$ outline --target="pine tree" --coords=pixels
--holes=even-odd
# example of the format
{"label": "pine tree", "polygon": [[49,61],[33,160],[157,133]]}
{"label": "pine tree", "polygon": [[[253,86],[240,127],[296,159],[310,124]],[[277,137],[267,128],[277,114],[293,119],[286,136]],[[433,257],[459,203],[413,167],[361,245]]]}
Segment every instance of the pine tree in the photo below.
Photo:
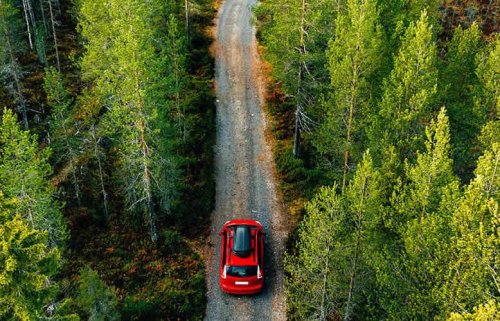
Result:
{"label": "pine tree", "polygon": [[495,142],[500,144],[500,85],[500,36],[497,36],[488,46],[485,53],[478,55],[478,67],[476,72],[479,78],[481,85],[476,96],[476,102],[475,104],[476,112],[480,114],[485,124],[482,129],[480,139],[483,149],[487,148]]}
{"label": "pine tree", "polygon": [[21,215],[25,216],[23,212],[18,212],[18,200],[14,198],[6,198],[0,191],[0,320],[36,320],[45,315],[44,308],[54,301],[56,285],[52,279],[60,265],[60,255],[58,249],[47,247],[49,233],[40,231],[32,227]]}
{"label": "pine tree", "polygon": [[114,291],[105,284],[99,277],[96,271],[89,268],[84,268],[80,270],[78,294],[76,301],[78,305],[88,316],[88,321],[111,321],[120,319],[117,309],[118,300]]}
{"label": "pine tree", "polygon": [[51,115],[49,122],[50,130],[50,145],[53,151],[53,154],[56,160],[56,164],[60,164],[64,160],[69,160],[65,166],[66,170],[64,172],[71,176],[71,184],[73,185],[74,193],[78,206],[81,206],[81,199],[80,184],[76,173],[77,169],[77,159],[79,152],[80,139],[78,136],[78,128],[72,118],[70,112],[70,107],[72,102],[68,92],[64,87],[62,76],[55,68],[50,68],[46,70],[44,82],[44,87],[47,97],[47,104],[52,108]]}
{"label": "pine tree", "polygon": [[500,183],[499,167],[500,163],[500,144],[494,143],[479,160],[475,173],[475,177],[466,188],[463,197],[459,200],[451,220],[451,238],[449,251],[451,255],[449,262],[446,283],[442,286],[441,294],[446,300],[449,309],[454,312],[465,311],[472,312],[474,307],[479,306],[496,295],[500,281],[497,273],[499,252],[499,207],[500,195],[499,191]]}
{"label": "pine tree", "polygon": [[380,176],[374,169],[370,154],[366,153],[353,178],[343,196],[337,194],[336,187],[323,187],[313,200],[306,205],[307,214],[299,228],[297,247],[295,255],[286,255],[286,270],[289,274],[287,281],[287,297],[289,301],[291,318],[299,320],[324,320],[336,317],[345,320],[356,319],[370,314],[361,307],[372,300],[366,297],[366,291],[374,286],[373,272],[370,265],[372,253],[379,250],[378,233],[375,229],[381,222],[380,211]]}
{"label": "pine tree", "polygon": [[[178,174],[176,161],[172,154],[167,153],[168,148],[164,148],[172,139],[164,129],[170,126],[161,122],[160,114],[164,116],[163,103],[165,79],[159,69],[162,65],[162,59],[156,50],[163,39],[157,39],[159,27],[157,12],[163,10],[164,2],[153,2],[148,5],[138,0],[122,1],[107,0],[103,2],[83,1],[80,22],[82,33],[87,39],[86,53],[81,64],[85,78],[93,83],[89,96],[95,97],[96,102],[86,117],[92,117],[98,114],[102,107],[106,106],[109,110],[105,115],[101,125],[113,139],[120,165],[120,169],[115,176],[122,185],[126,206],[130,213],[143,214],[149,227],[152,241],[156,242],[158,236],[156,225],[159,207],[165,213],[170,213],[177,194]],[[106,49],[102,55],[106,64],[97,60],[101,56],[102,44]]]}
{"label": "pine tree", "polygon": [[455,176],[453,174],[453,162],[450,156],[450,144],[449,121],[444,108],[442,108],[437,117],[436,121],[432,121],[425,131],[427,139],[425,143],[426,150],[425,153],[417,152],[417,160],[415,165],[406,164],[407,178],[411,181],[408,185],[407,199],[404,206],[410,210],[410,219],[431,213],[437,211],[440,205],[441,189],[453,183],[457,183]]}
{"label": "pine tree", "polygon": [[369,102],[374,86],[370,83],[371,78],[381,63],[382,32],[377,22],[378,16],[375,0],[349,0],[347,6],[347,14],[337,16],[335,35],[330,42],[327,54],[329,61],[329,66],[333,96],[331,100],[325,106],[325,118],[318,132],[318,138],[313,142],[321,153],[331,155],[330,159],[338,159],[343,158],[343,167],[342,190],[346,187],[349,170],[359,159],[362,147],[363,127],[371,110]]}
{"label": "pine tree", "polygon": [[477,144],[477,136],[479,133],[482,122],[481,117],[474,111],[474,89],[477,88],[479,80],[475,72],[476,68],[476,56],[480,52],[482,44],[480,36],[480,30],[476,23],[464,30],[459,26],[455,31],[453,37],[448,46],[448,52],[445,59],[445,67],[442,74],[440,83],[444,84],[444,88],[440,90],[442,96],[441,101],[447,108],[450,119],[451,138],[455,163],[455,170],[460,177],[467,179],[472,175],[474,163],[477,157],[472,150]]}
{"label": "pine tree", "polygon": [[39,151],[36,137],[20,129],[15,116],[10,110],[4,109],[0,131],[0,188],[8,198],[16,199],[15,210],[20,213],[31,227],[48,233],[48,246],[53,247],[62,246],[67,234],[60,209],[60,205],[52,199],[56,191],[49,183],[48,176],[52,173],[48,160],[50,156],[50,149],[46,148]]}
{"label": "pine tree", "polygon": [[178,21],[174,14],[170,14],[168,21],[166,42],[163,49],[164,49],[166,72],[167,75],[165,87],[167,91],[167,101],[171,106],[169,112],[165,120],[169,124],[168,118],[174,118],[179,137],[185,142],[187,138],[187,132],[188,128],[186,110],[188,103],[189,95],[185,94],[188,88],[188,76],[186,70],[186,65],[187,41],[179,31]]}
{"label": "pine tree", "polygon": [[[400,50],[396,58],[394,68],[384,86],[384,95],[380,107],[380,118],[376,125],[371,138],[372,144],[376,150],[380,150],[380,146],[393,144],[401,158],[413,159],[415,151],[422,147],[422,134],[425,127],[430,121],[430,116],[434,106],[437,89],[436,46],[433,39],[433,32],[426,11],[423,11],[419,20],[415,23],[411,23],[405,33]],[[382,138],[383,142],[379,143]]]}
{"label": "pine tree", "polygon": [[[332,300],[336,293],[343,279],[333,272],[346,267],[347,258],[344,253],[342,243],[334,237],[342,233],[346,213],[342,199],[336,192],[336,186],[321,188],[315,198],[306,205],[307,213],[299,228],[296,254],[285,256],[285,269],[289,276],[286,280],[286,291],[289,308],[289,316],[291,320],[319,320],[323,321],[338,313],[338,302]],[[332,259],[341,264],[337,266]]]}
{"label": "pine tree", "polygon": [[347,294],[345,300],[339,299],[340,302],[346,301],[345,305],[344,320],[357,319],[365,312],[364,306],[368,300],[366,294],[374,281],[371,278],[373,274],[369,265],[372,253],[379,251],[378,233],[376,230],[381,221],[381,202],[380,175],[373,167],[373,161],[368,151],[364,155],[346,192],[346,198],[348,205],[348,213],[349,235],[342,240],[342,234],[333,236],[337,239],[341,239],[345,247],[345,251],[349,253],[349,260],[348,277],[345,281],[348,283]]}
{"label": "pine tree", "polygon": [[452,212],[442,204],[450,205],[442,199],[457,199],[459,194],[458,180],[453,174],[449,143],[450,139],[448,119],[444,107],[436,118],[426,130],[426,153],[417,152],[417,163],[412,166],[407,164],[406,168],[407,176],[410,181],[406,186],[405,191],[402,195],[405,199],[398,203],[399,207],[398,211],[400,216],[403,217],[402,235],[405,251],[404,265],[410,281],[410,292],[406,299],[408,305],[405,312],[410,318],[423,319],[432,319],[439,314],[442,307],[441,298],[436,293],[446,269],[447,261],[446,248],[442,245],[450,243],[449,224]]}
{"label": "pine tree", "polygon": [[265,12],[272,17],[270,26],[263,36],[268,50],[266,57],[274,67],[273,74],[282,86],[285,94],[292,99],[295,111],[294,154],[298,157],[302,131],[312,130],[315,123],[307,114],[311,114],[313,110],[307,110],[312,108],[323,91],[324,85],[323,79],[328,79],[323,66],[327,63],[325,51],[336,14],[344,7],[346,1],[342,0],[329,1],[282,0],[265,2],[259,10]]}
{"label": "pine tree", "polygon": [[21,40],[17,37],[20,33],[20,27],[19,14],[13,5],[11,1],[2,0],[0,3],[0,77],[5,79],[6,85],[14,98],[14,102],[22,118],[24,128],[26,131],[29,127],[27,112],[27,103],[23,92],[22,73],[21,65],[18,61],[18,55],[24,51]]}

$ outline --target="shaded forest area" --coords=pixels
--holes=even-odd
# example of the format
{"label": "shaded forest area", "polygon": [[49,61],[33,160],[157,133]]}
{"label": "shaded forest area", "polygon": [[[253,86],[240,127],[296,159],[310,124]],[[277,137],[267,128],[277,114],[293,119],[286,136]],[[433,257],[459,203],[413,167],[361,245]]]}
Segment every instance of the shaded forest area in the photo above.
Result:
{"label": "shaded forest area", "polygon": [[499,196],[500,126],[500,5],[497,1],[385,0],[263,0],[255,9],[261,52],[267,61],[270,77],[269,106],[276,143],[275,158],[289,212],[297,227],[291,239],[285,260],[288,319],[296,320],[498,320],[500,316],[499,260],[500,236]]}
{"label": "shaded forest area", "polygon": [[56,320],[159,320],[202,319],[205,308],[204,266],[198,253],[213,204],[214,189],[212,163],[215,132],[213,119],[215,110],[212,94],[213,62],[208,52],[211,41],[210,28],[216,13],[211,0],[178,1],[98,0],[0,0],[0,13],[0,166],[0,319],[17,320],[51,319]]}

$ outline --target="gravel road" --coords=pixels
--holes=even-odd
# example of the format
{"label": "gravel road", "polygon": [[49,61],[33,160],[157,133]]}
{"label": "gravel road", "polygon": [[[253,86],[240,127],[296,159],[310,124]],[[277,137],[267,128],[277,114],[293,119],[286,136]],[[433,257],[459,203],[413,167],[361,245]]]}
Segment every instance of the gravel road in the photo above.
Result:
{"label": "gravel road", "polygon": [[[211,232],[206,253],[208,300],[205,320],[229,321],[242,320],[286,320],[286,305],[283,287],[283,256],[287,231],[282,202],[278,195],[274,172],[274,164],[270,142],[266,138],[267,125],[265,112],[263,111],[265,83],[262,76],[260,59],[258,53],[254,27],[250,22],[252,15],[251,9],[257,0],[226,0],[220,8],[217,25],[215,46],[216,68],[217,122],[216,169],[216,206],[212,215]],[[265,288],[261,294],[250,296],[236,296],[224,294],[220,289],[218,279],[220,240],[218,234],[224,222],[236,218],[259,219],[266,231],[266,267]]]}

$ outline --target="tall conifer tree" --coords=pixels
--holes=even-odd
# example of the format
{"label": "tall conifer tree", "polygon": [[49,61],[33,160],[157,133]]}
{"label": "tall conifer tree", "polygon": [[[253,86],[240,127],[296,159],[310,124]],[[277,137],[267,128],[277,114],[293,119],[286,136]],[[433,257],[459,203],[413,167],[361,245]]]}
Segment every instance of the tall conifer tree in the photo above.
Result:
{"label": "tall conifer tree", "polygon": [[360,158],[360,151],[363,147],[361,143],[366,119],[371,111],[369,101],[375,86],[370,81],[372,77],[381,63],[382,45],[382,31],[377,22],[378,16],[376,1],[368,0],[349,0],[347,4],[347,14],[337,16],[334,36],[330,41],[327,53],[333,94],[331,100],[326,102],[324,118],[317,137],[314,142],[320,152],[328,155],[333,159],[342,159],[343,174],[342,183],[342,190],[346,187],[349,170]]}
{"label": "tall conifer tree", "polygon": [[56,273],[60,263],[59,250],[54,248],[50,249],[47,247],[48,233],[40,231],[32,227],[21,215],[26,213],[17,212],[17,199],[7,198],[0,192],[0,320],[36,320],[45,315],[44,307],[48,306],[54,299],[56,288],[52,278]]}
{"label": "tall conifer tree", "polygon": [[380,107],[380,119],[376,125],[376,129],[371,137],[374,147],[380,146],[380,140],[384,139],[382,145],[394,145],[400,157],[414,159],[416,150],[423,148],[422,135],[426,125],[430,122],[432,113],[435,103],[437,88],[437,56],[433,33],[427,13],[423,11],[419,20],[415,23],[411,23],[405,33],[401,47],[396,57],[394,68],[385,84],[384,95]]}
{"label": "tall conifer tree", "polygon": [[475,147],[478,143],[477,138],[483,121],[474,108],[474,96],[479,84],[478,78],[475,72],[477,66],[476,61],[477,54],[481,51],[482,43],[480,36],[480,31],[477,24],[474,24],[467,29],[459,27],[455,31],[453,37],[448,46],[448,52],[445,58],[445,64],[440,83],[445,87],[440,90],[441,100],[446,107],[450,118],[450,123],[452,150],[455,162],[455,170],[460,177],[466,179],[472,175],[474,163],[477,156],[473,151]]}
{"label": "tall conifer tree", "polygon": [[60,204],[54,201],[53,197],[56,191],[50,183],[48,178],[52,171],[48,161],[51,151],[47,148],[39,150],[36,137],[21,129],[17,123],[17,117],[9,110],[4,108],[0,132],[0,189],[5,193],[6,197],[16,199],[15,210],[19,212],[30,226],[41,231],[47,232],[48,245],[52,247],[62,246],[67,236],[66,228],[60,210]]}

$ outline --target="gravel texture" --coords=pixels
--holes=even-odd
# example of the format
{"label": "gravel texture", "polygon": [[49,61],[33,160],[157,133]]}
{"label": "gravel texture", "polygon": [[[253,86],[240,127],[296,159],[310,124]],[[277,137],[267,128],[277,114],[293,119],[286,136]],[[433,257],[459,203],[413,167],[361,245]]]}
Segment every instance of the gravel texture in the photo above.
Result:
{"label": "gravel texture", "polygon": [[[216,206],[212,214],[211,233],[205,255],[207,274],[208,301],[205,320],[286,320],[286,305],[283,287],[283,256],[287,231],[287,226],[282,203],[277,188],[271,144],[268,140],[266,115],[263,109],[265,89],[255,35],[255,28],[251,23],[252,9],[257,0],[226,0],[221,6],[218,18],[215,47],[216,67],[217,120],[216,171]],[[218,234],[225,221],[237,218],[258,219],[264,226],[266,233],[266,249],[265,288],[261,294],[250,296],[235,296],[226,294],[221,291],[218,278],[219,265],[220,239]]]}

